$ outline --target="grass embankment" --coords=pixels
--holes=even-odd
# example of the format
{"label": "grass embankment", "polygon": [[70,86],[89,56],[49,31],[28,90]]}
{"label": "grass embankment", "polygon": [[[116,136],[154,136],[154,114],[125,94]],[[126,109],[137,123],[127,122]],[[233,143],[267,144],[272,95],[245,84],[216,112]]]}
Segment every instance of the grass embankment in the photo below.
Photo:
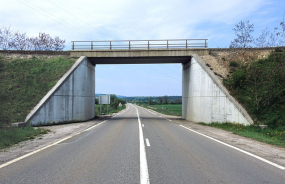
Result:
{"label": "grass embankment", "polygon": [[146,108],[151,109],[157,112],[168,115],[178,116],[182,116],[182,104],[172,104],[156,105],[140,104],[139,105]]}
{"label": "grass embankment", "polygon": [[39,135],[48,133],[49,131],[48,129],[36,128],[32,128],[34,127],[26,126],[28,127],[14,128],[9,128],[3,129],[5,128],[0,129],[0,149],[6,148],[25,140],[32,139]]}
{"label": "grass embankment", "polygon": [[41,99],[56,83],[70,67],[74,64],[75,60],[65,57],[54,57],[50,58],[36,57],[21,59],[20,58],[14,59],[10,59],[0,55],[0,128],[1,133],[0,145],[4,145],[9,146],[22,140],[33,137],[41,133],[45,133],[46,130],[39,129],[35,130],[31,127],[22,128],[16,129],[11,127],[11,123],[24,121],[26,116]]}
{"label": "grass embankment", "polygon": [[249,126],[245,126],[240,124],[222,123],[210,123],[212,124],[198,123],[203,125],[208,126],[214,127],[233,132],[235,134],[254,139],[255,140],[271,144],[280,146],[285,147],[285,127],[281,126],[277,128],[261,128],[258,126],[251,125]]}
{"label": "grass embankment", "polygon": [[[101,105],[101,110],[101,114],[107,115],[108,114],[116,113],[126,108],[126,105],[124,104],[123,103],[121,107],[118,106],[117,108],[111,107],[113,106],[108,105],[108,113],[107,110],[107,105]],[[100,105],[98,104],[96,104],[95,107],[95,116],[99,116],[100,112]]]}

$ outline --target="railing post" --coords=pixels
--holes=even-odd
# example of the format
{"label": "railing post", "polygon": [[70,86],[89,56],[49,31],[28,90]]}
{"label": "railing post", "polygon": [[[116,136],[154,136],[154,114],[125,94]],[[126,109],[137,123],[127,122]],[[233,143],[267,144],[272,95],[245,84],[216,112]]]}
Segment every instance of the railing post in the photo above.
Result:
{"label": "railing post", "polygon": [[205,48],[207,48],[207,40],[205,38]]}
{"label": "railing post", "polygon": [[93,50],[93,42],[91,42],[91,50]]}
{"label": "railing post", "polygon": [[130,40],[129,43],[129,50],[131,48],[130,45]]}
{"label": "railing post", "polygon": [[112,49],[111,42],[110,40],[110,49]]}
{"label": "railing post", "polygon": [[188,48],[187,39],[186,41],[186,48]]}
{"label": "railing post", "polygon": [[74,42],[72,42],[72,50],[74,50]]}
{"label": "railing post", "polygon": [[149,48],[149,39],[148,41],[148,50]]}
{"label": "railing post", "polygon": [[168,48],[168,39],[167,41],[167,50]]}

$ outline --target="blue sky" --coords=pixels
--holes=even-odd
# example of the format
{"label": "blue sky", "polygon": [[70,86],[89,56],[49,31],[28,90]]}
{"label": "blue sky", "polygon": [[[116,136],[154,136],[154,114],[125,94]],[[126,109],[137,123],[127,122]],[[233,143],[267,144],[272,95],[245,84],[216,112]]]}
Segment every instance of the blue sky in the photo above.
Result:
{"label": "blue sky", "polygon": [[[0,0],[0,18],[2,26],[9,26],[16,31],[26,32],[30,36],[35,36],[40,32],[46,32],[53,36],[58,36],[63,39],[66,39],[66,50],[70,49],[71,41],[96,40],[120,40],[143,39],[178,39],[205,38],[209,39],[209,48],[221,47],[219,48],[228,47],[230,42],[235,36],[232,30],[235,24],[242,20],[248,20],[254,24],[255,29],[254,36],[258,36],[263,28],[268,27],[270,31],[282,21],[285,10],[285,0],[279,0],[177,0],[83,0],[78,1],[74,0]],[[152,65],[96,65],[96,93],[108,93],[131,96],[181,95],[182,88],[181,83],[181,64],[172,64],[158,65],[154,64]]]}

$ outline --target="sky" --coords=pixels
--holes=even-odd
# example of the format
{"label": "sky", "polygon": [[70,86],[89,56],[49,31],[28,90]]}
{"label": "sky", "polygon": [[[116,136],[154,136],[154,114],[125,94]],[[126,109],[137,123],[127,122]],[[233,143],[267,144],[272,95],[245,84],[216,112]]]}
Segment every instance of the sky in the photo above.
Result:
{"label": "sky", "polygon": [[[62,39],[66,39],[66,45],[65,50],[70,50],[72,41],[128,40],[171,39],[208,39],[209,48],[226,48],[235,37],[233,29],[238,22],[248,20],[254,24],[254,30],[253,36],[257,37],[266,26],[270,30],[278,26],[283,19],[285,11],[285,0],[79,0],[0,0],[0,26],[10,27],[13,31],[25,32],[29,36],[37,36],[39,32],[44,32],[49,34],[54,37],[58,36]],[[96,65],[96,93],[113,94],[128,96],[143,96],[182,95],[182,71],[181,64],[147,64],[143,65]]]}

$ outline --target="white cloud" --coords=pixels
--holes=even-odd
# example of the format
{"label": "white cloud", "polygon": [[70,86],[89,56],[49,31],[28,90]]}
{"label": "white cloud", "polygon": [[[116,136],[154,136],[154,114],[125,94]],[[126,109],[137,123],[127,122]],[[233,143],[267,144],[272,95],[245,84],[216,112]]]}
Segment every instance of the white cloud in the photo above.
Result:
{"label": "white cloud", "polygon": [[257,10],[268,2],[264,0],[236,0],[232,1],[226,0],[202,0],[198,1],[190,0],[158,0],[154,1],[148,0],[126,0],[122,1],[112,0],[101,0],[93,1],[83,0],[79,1],[75,0],[63,0],[59,1],[53,0],[43,0],[39,1],[33,0],[14,0],[6,1],[2,0],[0,11],[0,15],[3,21],[2,24],[9,25],[16,30],[26,31],[30,35],[34,35],[41,31],[45,31],[52,35],[56,35],[67,39],[67,44],[72,40],[92,40],[129,39],[163,39],[186,38],[197,38],[201,36],[205,37],[211,35],[211,30],[207,30],[205,25],[203,30],[196,28],[203,24],[213,23],[217,26],[224,24],[230,24],[244,18],[252,12]]}

